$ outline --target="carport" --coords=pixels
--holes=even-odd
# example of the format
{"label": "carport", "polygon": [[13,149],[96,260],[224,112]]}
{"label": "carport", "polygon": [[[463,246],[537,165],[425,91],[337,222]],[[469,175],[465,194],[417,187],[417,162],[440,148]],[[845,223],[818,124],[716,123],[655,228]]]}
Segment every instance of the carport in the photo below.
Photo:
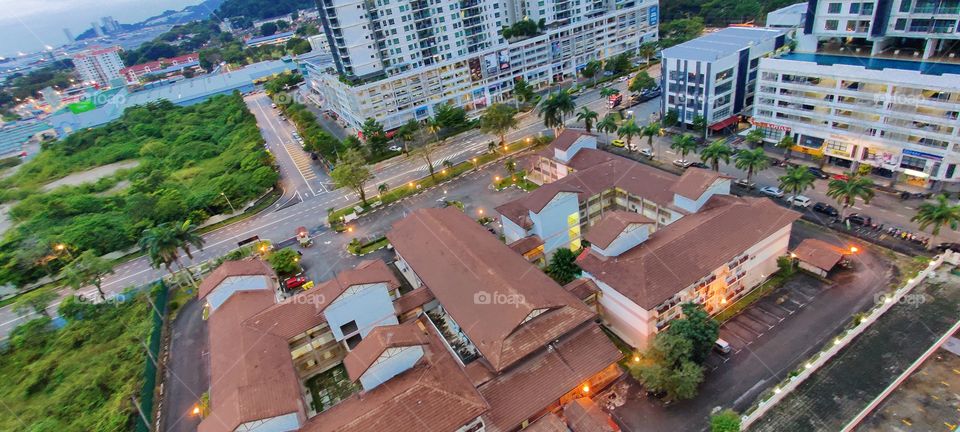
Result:
{"label": "carport", "polygon": [[809,271],[822,277],[826,277],[829,272],[844,258],[844,250],[839,247],[824,241],[812,238],[809,238],[804,240],[796,247],[791,256],[797,260],[799,268]]}

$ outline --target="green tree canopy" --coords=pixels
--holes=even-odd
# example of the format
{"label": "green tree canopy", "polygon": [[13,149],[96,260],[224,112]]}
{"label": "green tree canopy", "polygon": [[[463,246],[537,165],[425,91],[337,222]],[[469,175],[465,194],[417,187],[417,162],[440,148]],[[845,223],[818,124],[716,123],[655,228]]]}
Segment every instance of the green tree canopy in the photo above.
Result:
{"label": "green tree canopy", "polygon": [[497,135],[500,139],[500,145],[506,144],[505,135],[510,129],[516,128],[518,121],[515,116],[517,112],[514,108],[504,104],[497,103],[490,106],[485,110],[480,119],[480,127],[483,132]]}
{"label": "green tree canopy", "polygon": [[299,255],[295,250],[288,248],[284,248],[269,254],[267,260],[275,272],[282,277],[288,277],[294,275],[300,270],[299,261]]}
{"label": "green tree canopy", "polygon": [[334,169],[331,173],[331,177],[337,187],[347,187],[353,190],[360,197],[362,204],[367,205],[365,187],[366,183],[374,177],[366,166],[362,155],[355,149],[349,149],[344,153]]}
{"label": "green tree canopy", "polygon": [[566,248],[559,248],[554,251],[549,264],[544,271],[559,284],[564,285],[579,277],[582,272],[581,268],[576,263],[576,256],[574,252]]}

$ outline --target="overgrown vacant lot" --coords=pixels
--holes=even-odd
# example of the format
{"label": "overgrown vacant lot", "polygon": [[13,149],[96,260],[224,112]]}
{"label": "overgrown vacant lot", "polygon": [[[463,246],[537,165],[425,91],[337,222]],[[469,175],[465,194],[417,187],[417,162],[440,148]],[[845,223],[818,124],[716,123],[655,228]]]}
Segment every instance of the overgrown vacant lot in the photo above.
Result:
{"label": "overgrown vacant lot", "polygon": [[108,302],[96,305],[68,300],[61,309],[61,314],[68,322],[60,330],[54,329],[49,318],[35,319],[17,328],[10,336],[10,343],[0,353],[0,431],[54,432],[81,431],[132,431],[136,416],[130,396],[139,396],[143,384],[147,355],[141,340],[149,339],[152,322],[146,301],[141,296],[123,303]]}
{"label": "overgrown vacant lot", "polygon": [[[128,109],[121,118],[102,127],[77,132],[63,140],[45,143],[40,154],[9,177],[0,181],[0,202],[15,202],[8,215],[15,225],[0,241],[0,282],[20,285],[55,272],[72,257],[87,249],[103,254],[133,246],[144,229],[163,223],[189,219],[196,224],[230,207],[221,192],[235,204],[254,199],[277,181],[271,155],[264,150],[255,119],[247,109],[240,94],[216,97],[204,103],[188,107],[179,107],[165,101]],[[44,192],[44,185],[73,174],[122,161],[138,162],[92,182],[63,186]],[[51,255],[51,244],[66,244],[72,254]]]}

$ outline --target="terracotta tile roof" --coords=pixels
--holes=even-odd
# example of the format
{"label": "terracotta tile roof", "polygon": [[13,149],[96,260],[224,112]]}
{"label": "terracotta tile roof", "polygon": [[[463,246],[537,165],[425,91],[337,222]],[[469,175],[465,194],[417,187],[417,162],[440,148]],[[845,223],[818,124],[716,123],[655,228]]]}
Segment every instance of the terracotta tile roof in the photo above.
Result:
{"label": "terracotta tile roof", "polygon": [[306,416],[287,340],[240,325],[243,321],[273,304],[275,298],[272,290],[264,291],[242,291],[234,294],[209,317],[208,324],[209,328],[210,394],[210,414],[200,423],[199,432],[233,431],[238,425],[248,422],[292,413],[296,413],[302,420]]}
{"label": "terracotta tile roof", "polygon": [[578,265],[597,279],[601,280],[645,309],[650,310],[775,232],[793,223],[800,215],[796,212],[783,208],[766,198],[741,198],[725,195],[716,195],[710,198],[700,211],[683,217],[653,234],[648,240],[617,257],[605,258],[587,251],[578,256]]}
{"label": "terracotta tile roof", "polygon": [[618,432],[620,429],[607,413],[603,412],[589,397],[583,397],[572,401],[564,406],[564,417],[573,432]]}
{"label": "terracotta tile roof", "polygon": [[449,432],[457,429],[484,413],[488,406],[431,328],[423,358],[413,367],[370,391],[354,395],[312,418],[301,428],[300,432],[361,432],[380,431],[403,432]]}
{"label": "terracotta tile roof", "polygon": [[671,187],[670,191],[690,199],[695,200],[701,196],[715,181],[721,178],[732,178],[710,170],[692,167],[687,169],[675,184]]}
{"label": "terracotta tile roof", "polygon": [[203,299],[215,288],[221,284],[228,277],[239,276],[262,275],[268,275],[275,278],[275,274],[269,265],[258,259],[254,258],[245,260],[229,261],[225,261],[205,278],[201,283],[198,290],[198,298]]}
{"label": "terracotta tile roof", "polygon": [[[538,269],[487,232],[475,221],[456,208],[420,209],[395,224],[387,236],[397,251],[441,303],[448,314],[456,321],[494,370],[499,371],[593,317],[595,313]],[[533,311],[548,310],[524,324],[526,319]],[[477,302],[477,298],[490,300],[485,303]]]}
{"label": "terracotta tile roof", "polygon": [[538,236],[535,235],[522,238],[509,244],[508,247],[515,252],[520,254],[524,254],[540,246],[544,245],[543,240]]}
{"label": "terracotta tile roof", "polygon": [[622,157],[605,151],[589,148],[584,148],[577,152],[566,165],[574,170],[578,171],[583,170],[598,164],[608,162]]}
{"label": "terracotta tile roof", "polygon": [[522,430],[525,432],[570,432],[566,424],[556,415],[552,413],[549,413],[532,423],[527,427]]}
{"label": "terracotta tile roof", "polygon": [[580,137],[585,135],[590,136],[596,136],[589,133],[582,129],[568,128],[564,128],[558,137],[557,137],[551,142],[550,147],[565,151],[571,147]]}
{"label": "terracotta tile roof", "polygon": [[592,279],[584,278],[578,278],[564,286],[565,289],[572,294],[582,300],[585,300],[592,295],[600,292],[600,289]]}
{"label": "terracotta tile roof", "polygon": [[510,431],[519,427],[522,422],[556,402],[560,397],[581,385],[588,379],[623,357],[620,352],[595,324],[590,323],[564,337],[550,349],[543,349],[527,360],[483,385],[479,390],[490,406],[490,411],[484,415],[487,432]]}
{"label": "terracotta tile roof", "polygon": [[393,348],[419,346],[428,344],[426,331],[417,327],[417,321],[410,321],[404,324],[383,326],[377,326],[351,351],[344,357],[344,365],[351,380],[357,381],[381,355],[386,349]]}
{"label": "terracotta tile roof", "polygon": [[680,180],[679,176],[615,155],[611,155],[609,160],[574,172],[561,179],[543,186],[525,196],[495,208],[499,213],[521,226],[528,228],[530,222],[521,218],[526,218],[529,210],[537,213],[560,192],[577,192],[581,201],[615,187],[663,206],[673,208],[674,193],[670,190]]}
{"label": "terracotta tile roof", "polygon": [[413,290],[401,296],[394,301],[394,308],[397,315],[401,315],[436,299],[426,286],[421,286],[421,287]]}
{"label": "terracotta tile roof", "polygon": [[830,271],[844,256],[843,250],[839,247],[827,242],[818,239],[808,238],[802,241],[796,248],[793,253],[797,256],[798,259],[812,265],[825,271]]}
{"label": "terracotta tile roof", "polygon": [[631,225],[638,224],[655,224],[655,221],[640,214],[635,212],[619,210],[605,213],[599,222],[587,231],[584,238],[592,244],[602,248],[606,248],[626,229]]}

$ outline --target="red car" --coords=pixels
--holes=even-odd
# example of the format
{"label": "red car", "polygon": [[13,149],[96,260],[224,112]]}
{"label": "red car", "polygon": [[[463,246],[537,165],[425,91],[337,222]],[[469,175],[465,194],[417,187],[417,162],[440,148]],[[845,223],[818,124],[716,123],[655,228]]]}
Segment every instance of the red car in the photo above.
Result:
{"label": "red car", "polygon": [[839,180],[843,181],[848,180],[849,177],[845,174],[834,174],[832,177],[832,179]]}
{"label": "red car", "polygon": [[307,283],[307,278],[303,276],[296,276],[291,278],[290,278],[285,281],[285,287],[289,290],[295,289]]}

